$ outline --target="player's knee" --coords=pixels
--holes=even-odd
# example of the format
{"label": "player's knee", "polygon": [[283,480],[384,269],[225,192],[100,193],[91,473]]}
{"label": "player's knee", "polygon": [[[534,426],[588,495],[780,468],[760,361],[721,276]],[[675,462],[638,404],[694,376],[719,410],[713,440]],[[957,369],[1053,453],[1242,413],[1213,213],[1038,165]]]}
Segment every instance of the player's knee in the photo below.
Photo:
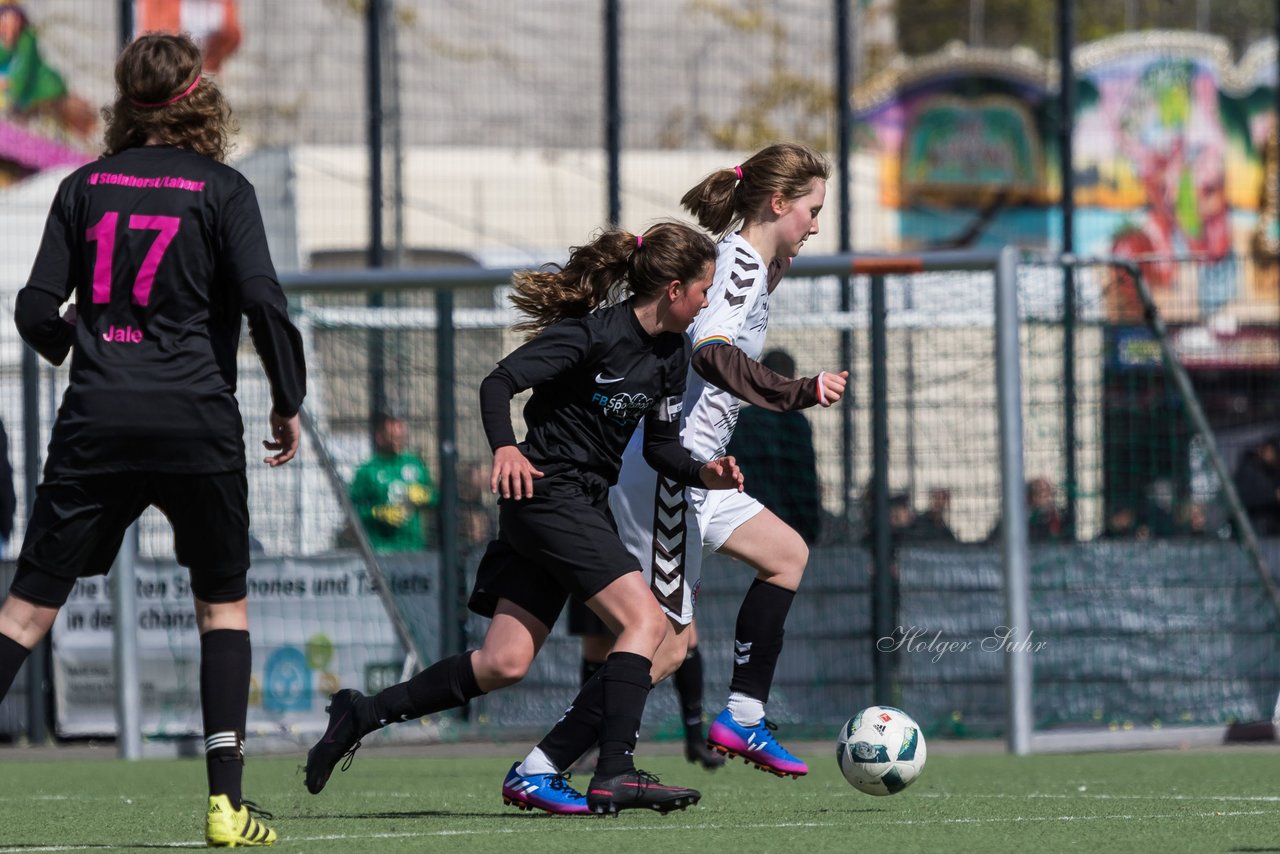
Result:
{"label": "player's knee", "polygon": [[647,647],[657,651],[666,636],[668,628],[668,622],[665,616],[655,603],[654,608],[650,609],[646,608],[636,614],[628,628],[633,636]]}
{"label": "player's knee", "polygon": [[0,634],[31,650],[49,631],[59,610],[59,606],[34,603],[12,593],[0,604]]}
{"label": "player's knee", "polygon": [[668,644],[661,645],[654,657],[651,673],[652,680],[655,685],[674,674],[683,665],[687,651],[687,643]]}
{"label": "player's knee", "polygon": [[794,576],[797,581],[802,578],[808,562],[810,551],[808,546],[802,538],[797,535],[794,539],[794,542],[788,552],[788,565],[792,567]]}
{"label": "player's knee", "polygon": [[532,657],[519,650],[502,650],[480,657],[478,661],[473,661],[477,679],[483,689],[487,691],[516,684],[525,677],[532,663]]}
{"label": "player's knee", "polygon": [[809,556],[809,547],[797,533],[790,537],[781,540],[777,543],[768,567],[760,574],[766,581],[793,590],[797,588],[802,580]]}

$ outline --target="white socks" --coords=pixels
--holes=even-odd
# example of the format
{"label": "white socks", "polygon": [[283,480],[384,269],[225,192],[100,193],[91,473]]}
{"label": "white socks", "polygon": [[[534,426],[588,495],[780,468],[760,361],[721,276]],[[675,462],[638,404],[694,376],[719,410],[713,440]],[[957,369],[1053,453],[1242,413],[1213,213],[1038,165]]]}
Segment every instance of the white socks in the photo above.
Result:
{"label": "white socks", "polygon": [[727,708],[735,722],[742,726],[748,727],[755,726],[764,718],[764,704],[760,701],[740,693],[735,692],[730,694],[727,704]]}
{"label": "white socks", "polygon": [[540,748],[535,746],[515,771],[522,776],[527,776],[539,774],[558,774],[559,771]]}

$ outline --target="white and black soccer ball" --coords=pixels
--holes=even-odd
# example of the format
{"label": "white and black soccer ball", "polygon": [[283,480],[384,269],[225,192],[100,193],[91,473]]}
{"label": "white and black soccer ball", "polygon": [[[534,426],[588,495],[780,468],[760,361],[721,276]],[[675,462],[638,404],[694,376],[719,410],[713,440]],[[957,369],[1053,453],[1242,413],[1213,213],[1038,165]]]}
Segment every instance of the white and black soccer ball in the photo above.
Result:
{"label": "white and black soccer ball", "polygon": [[888,706],[871,706],[859,712],[844,725],[838,738],[837,755],[840,768],[847,781],[861,792],[879,796],[896,794],[912,783],[922,772],[926,759],[926,745],[917,723],[902,710]]}

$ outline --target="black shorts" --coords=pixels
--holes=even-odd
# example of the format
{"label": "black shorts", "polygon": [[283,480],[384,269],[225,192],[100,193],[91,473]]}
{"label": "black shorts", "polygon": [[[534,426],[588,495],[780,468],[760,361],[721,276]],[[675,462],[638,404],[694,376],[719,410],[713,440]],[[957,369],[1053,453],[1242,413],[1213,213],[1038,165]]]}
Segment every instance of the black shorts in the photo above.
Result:
{"label": "black shorts", "polygon": [[569,603],[567,628],[569,634],[575,636],[596,635],[613,636],[606,623],[584,603],[576,599],[571,599]]}
{"label": "black shorts", "polygon": [[535,496],[518,501],[504,500],[499,503],[499,537],[490,543],[480,562],[468,608],[482,616],[493,617],[499,598],[506,599],[530,612],[549,629],[554,625],[568,596],[585,601],[628,572],[640,572],[639,564],[621,542],[608,506],[608,485],[600,479],[566,472],[535,481]]}
{"label": "black shorts", "polygon": [[131,472],[83,476],[62,476],[45,480],[40,486],[18,559],[17,571],[11,590],[23,599],[38,605],[61,607],[78,578],[108,573],[128,527],[150,506],[155,506],[167,517],[173,529],[177,563],[189,568],[194,596],[206,602],[232,602],[246,597],[246,573],[249,566],[249,519],[245,471],[203,474]]}

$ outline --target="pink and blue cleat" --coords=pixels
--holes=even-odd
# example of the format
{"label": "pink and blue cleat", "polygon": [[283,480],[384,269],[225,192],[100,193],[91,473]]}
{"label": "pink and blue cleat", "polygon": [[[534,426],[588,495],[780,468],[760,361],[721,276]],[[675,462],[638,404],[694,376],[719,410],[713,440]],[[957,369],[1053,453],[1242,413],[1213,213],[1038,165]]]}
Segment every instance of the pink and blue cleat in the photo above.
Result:
{"label": "pink and blue cleat", "polygon": [[748,763],[760,769],[781,777],[788,776],[797,778],[808,773],[808,767],[805,762],[795,757],[777,742],[772,733],[776,725],[764,718],[753,726],[743,726],[735,722],[727,708],[714,719],[709,730],[707,742],[709,747],[731,758],[740,756]]}
{"label": "pink and blue cleat", "polygon": [[568,776],[563,774],[534,774],[523,776],[518,773],[519,761],[511,767],[502,785],[503,803],[521,810],[540,809],[548,813],[558,815],[580,815],[589,813],[586,797],[571,787],[568,782]]}

